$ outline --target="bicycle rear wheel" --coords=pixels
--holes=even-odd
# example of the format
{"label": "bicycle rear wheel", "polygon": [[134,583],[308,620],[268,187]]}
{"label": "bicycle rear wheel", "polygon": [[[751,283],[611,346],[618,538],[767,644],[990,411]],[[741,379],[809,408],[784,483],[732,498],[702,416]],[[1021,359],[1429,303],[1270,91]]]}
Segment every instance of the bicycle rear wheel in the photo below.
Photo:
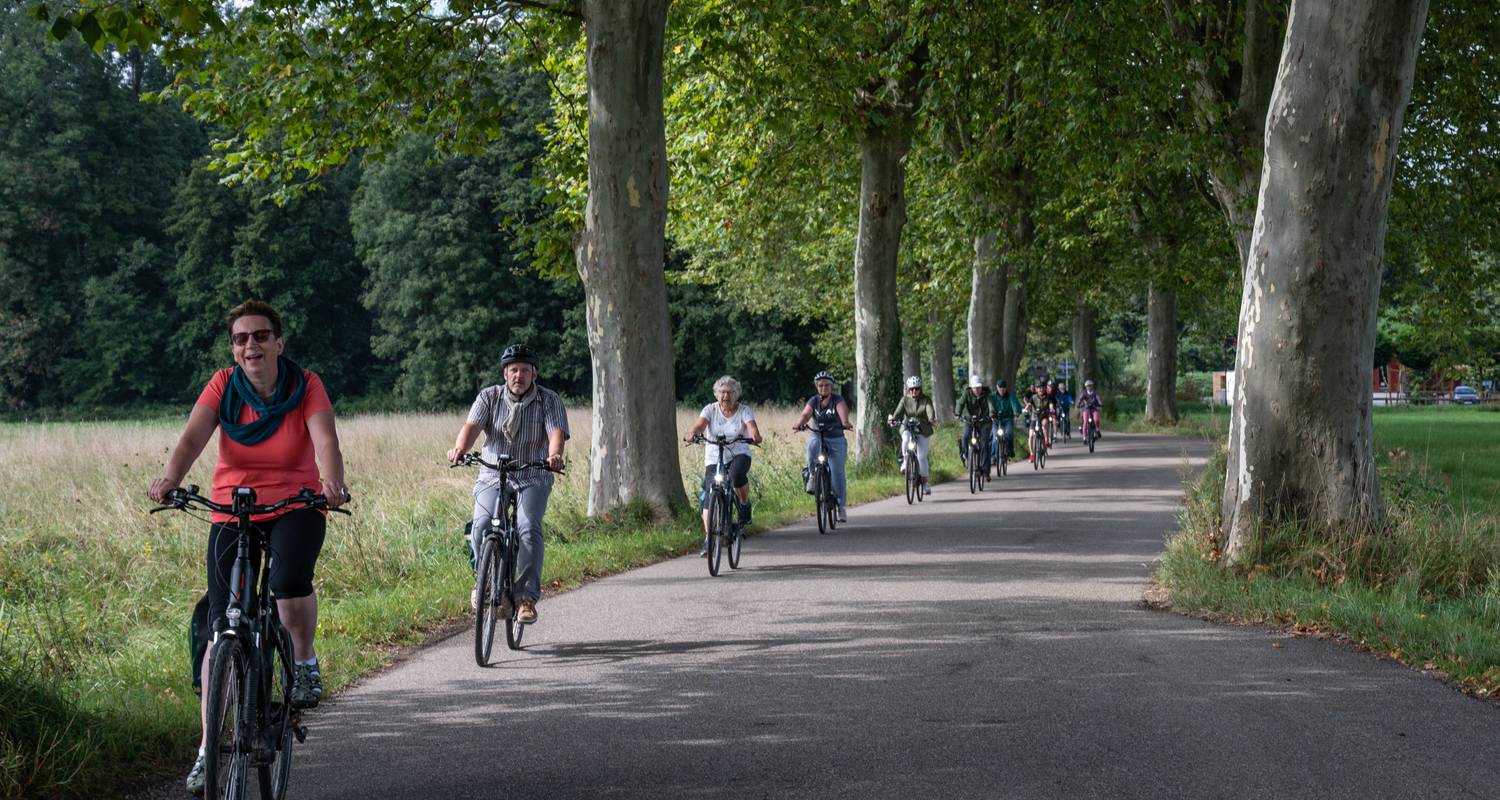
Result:
{"label": "bicycle rear wheel", "polygon": [[478,602],[475,620],[474,652],[477,665],[484,667],[489,663],[500,606],[503,599],[501,575],[502,561],[498,540],[493,537],[486,537],[481,549],[476,576],[476,587]]}
{"label": "bicycle rear wheel", "polygon": [[726,501],[723,495],[717,491],[711,496],[710,503],[708,541],[708,566],[709,574],[716,577],[719,573],[723,554],[724,520],[727,510],[725,506]]}
{"label": "bicycle rear wheel", "polygon": [[512,532],[510,546],[504,549],[504,564],[500,573],[502,581],[501,596],[510,613],[504,615],[507,648],[511,650],[519,650],[522,642],[525,626],[516,619],[517,604],[516,591],[520,576],[518,543],[516,539],[518,534]]}
{"label": "bicycle rear wheel", "polygon": [[293,675],[293,648],[289,634],[279,621],[274,621],[263,668],[269,679],[267,685],[267,735],[273,750],[271,763],[258,766],[258,783],[262,800],[285,800],[289,780],[294,740],[294,713],[291,703],[291,691]]}
{"label": "bicycle rear wheel", "polygon": [[205,797],[217,800],[244,800],[247,788],[250,710],[245,702],[248,676],[246,656],[237,637],[221,636],[211,651],[209,684],[203,688],[208,700],[206,727],[209,734],[205,762]]}
{"label": "bicycle rear wheel", "polygon": [[826,526],[828,531],[836,530],[838,503],[832,485],[828,468],[825,467],[822,472],[821,492],[824,497],[824,511],[826,515]]}

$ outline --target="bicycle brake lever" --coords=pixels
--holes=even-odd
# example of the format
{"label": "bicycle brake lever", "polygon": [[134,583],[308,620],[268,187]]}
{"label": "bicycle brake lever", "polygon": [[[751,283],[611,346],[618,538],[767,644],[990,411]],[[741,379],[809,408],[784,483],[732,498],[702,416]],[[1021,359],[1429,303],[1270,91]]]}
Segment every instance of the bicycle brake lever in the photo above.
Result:
{"label": "bicycle brake lever", "polygon": [[325,510],[327,510],[335,513],[339,513],[352,516],[352,512],[342,508],[329,508]]}

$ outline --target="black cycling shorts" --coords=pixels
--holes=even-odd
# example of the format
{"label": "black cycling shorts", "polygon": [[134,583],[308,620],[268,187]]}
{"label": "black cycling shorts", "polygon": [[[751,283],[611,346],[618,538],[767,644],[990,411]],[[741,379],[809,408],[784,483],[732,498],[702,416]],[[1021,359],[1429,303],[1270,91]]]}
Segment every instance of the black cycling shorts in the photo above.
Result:
{"label": "black cycling shorts", "polygon": [[[309,596],[313,593],[314,568],[321,551],[326,533],[326,518],[319,510],[301,507],[273,520],[252,524],[261,530],[267,532],[272,553],[270,581],[271,594],[278,599],[290,599]],[[207,556],[209,620],[215,623],[222,618],[229,602],[231,573],[236,555],[239,535],[237,523],[216,524],[210,528]],[[247,584],[247,604],[252,614],[256,583],[253,574]],[[259,552],[252,541],[250,560],[252,572],[259,566]]]}
{"label": "black cycling shorts", "polygon": [[[729,484],[734,488],[741,488],[748,485],[748,474],[751,464],[751,456],[747,454],[738,454],[731,458],[725,470]],[[702,486],[701,507],[707,509],[707,500],[716,470],[716,465],[706,465]]]}

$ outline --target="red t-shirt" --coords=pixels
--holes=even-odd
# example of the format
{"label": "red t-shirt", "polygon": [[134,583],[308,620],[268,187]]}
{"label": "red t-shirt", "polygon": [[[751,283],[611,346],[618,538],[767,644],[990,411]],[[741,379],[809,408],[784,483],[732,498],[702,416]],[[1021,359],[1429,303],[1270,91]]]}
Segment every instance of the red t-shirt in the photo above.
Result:
{"label": "red t-shirt", "polygon": [[[218,461],[214,474],[211,498],[216,503],[231,504],[233,488],[247,486],[256,490],[256,504],[271,504],[294,495],[304,488],[321,491],[320,477],[307,424],[307,418],[323,411],[332,411],[332,406],[318,374],[303,370],[306,381],[302,402],[286,414],[274,434],[253,446],[240,445],[220,431]],[[195,402],[217,412],[233,368],[225,368],[215,373]],[[242,424],[252,422],[261,416],[246,402],[237,421]],[[252,517],[256,521],[273,519],[295,508],[289,508],[277,513]],[[214,522],[225,522],[234,519],[228,514],[212,513],[211,517]]]}

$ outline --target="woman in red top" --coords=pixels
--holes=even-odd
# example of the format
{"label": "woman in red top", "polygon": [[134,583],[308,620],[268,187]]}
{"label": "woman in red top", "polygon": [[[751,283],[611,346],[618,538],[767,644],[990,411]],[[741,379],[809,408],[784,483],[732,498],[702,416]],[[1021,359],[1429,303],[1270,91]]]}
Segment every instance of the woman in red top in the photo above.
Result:
{"label": "woman in red top", "polygon": [[[349,498],[331,404],[320,378],[283,357],[282,320],[271,306],[251,299],[232,309],[228,316],[231,350],[236,367],[216,371],[199,397],[162,476],[151,483],[147,494],[159,503],[178,486],[217,428],[221,430],[211,498],[216,502],[229,504],[234,487],[254,487],[259,504],[275,503],[308,488],[326,495],[329,507],[338,507]],[[313,643],[318,607],[312,583],[313,571],[325,537],[324,511],[298,506],[276,514],[252,518],[266,530],[275,553],[269,582],[282,620],[292,638],[295,664],[293,703],[300,707],[316,707],[322,689]],[[219,621],[227,607],[229,576],[235,554],[235,531],[228,515],[214,514],[208,544],[209,620]],[[200,746],[199,757],[187,781],[189,791],[200,791],[203,783],[203,750]],[[208,654],[204,654],[203,683],[208,684]]]}

